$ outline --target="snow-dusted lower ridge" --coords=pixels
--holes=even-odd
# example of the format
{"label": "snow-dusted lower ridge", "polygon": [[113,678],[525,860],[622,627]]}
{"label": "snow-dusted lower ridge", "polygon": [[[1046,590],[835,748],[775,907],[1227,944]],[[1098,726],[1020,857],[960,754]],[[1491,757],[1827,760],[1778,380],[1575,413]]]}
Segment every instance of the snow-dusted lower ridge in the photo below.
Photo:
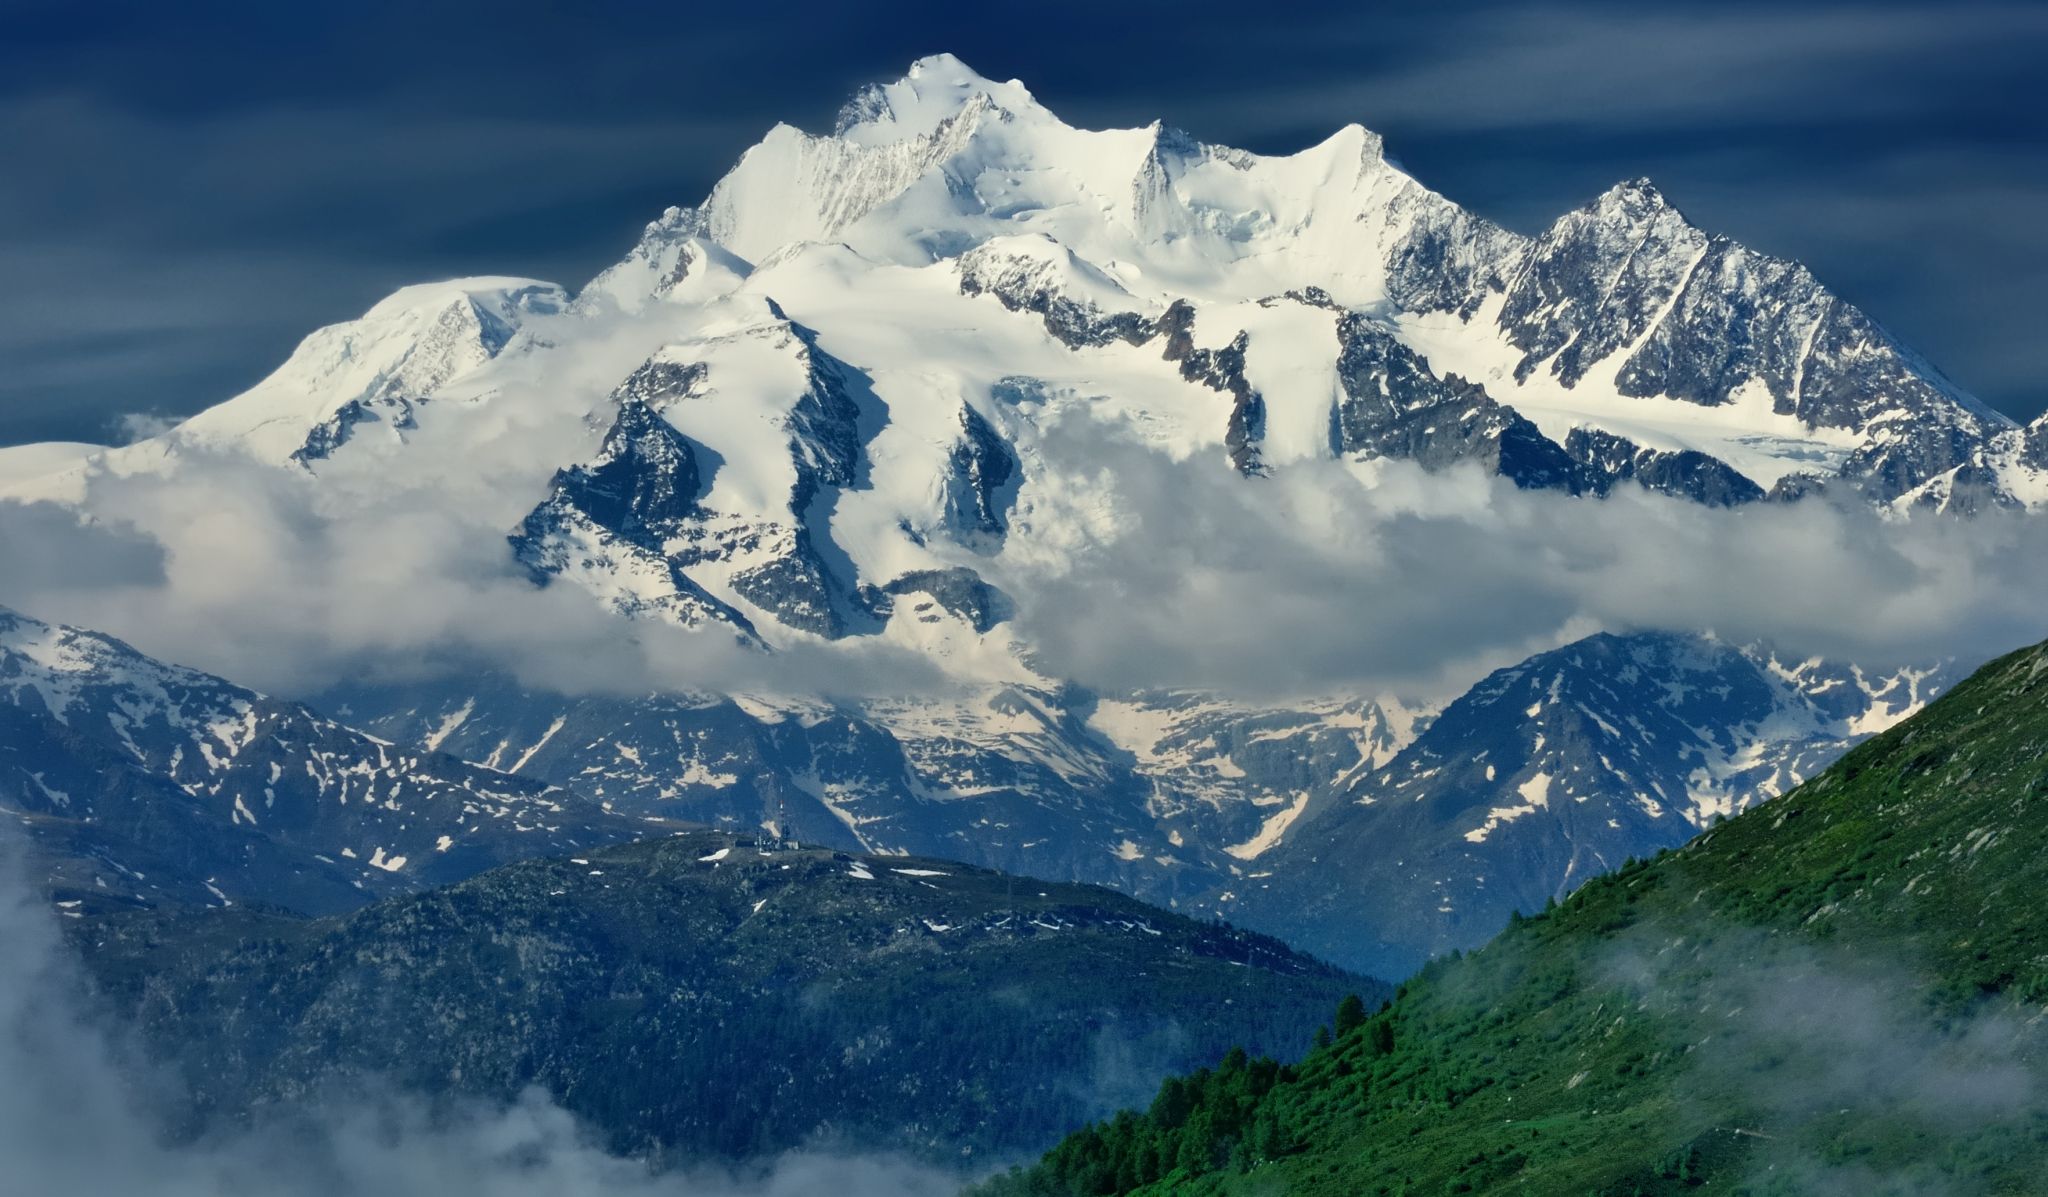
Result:
{"label": "snow-dusted lower ridge", "polygon": [[75,909],[83,902],[125,904],[255,902],[320,913],[343,910],[389,893],[459,879],[505,861],[638,837],[647,824],[608,814],[599,805],[567,790],[366,735],[293,703],[276,700],[199,672],[156,661],[109,637],[40,622],[0,607],[0,811],[26,826],[35,862],[47,869],[49,887]]}
{"label": "snow-dusted lower ridge", "polygon": [[[1290,156],[1250,155],[1160,126],[1103,132],[1069,127],[1028,93],[940,55],[854,97],[829,135],[777,126],[696,206],[666,210],[622,259],[575,294],[525,279],[473,278],[404,289],[356,320],[315,332],[271,378],[161,437],[98,453],[73,445],[0,453],[0,499],[56,501],[99,529],[167,544],[162,571],[198,604],[294,632],[361,725],[648,812],[748,825],[787,819],[803,836],[1121,884],[1156,898],[1234,891],[1373,786],[1436,703],[1393,699],[1420,687],[1291,665],[1243,686],[1258,652],[1195,679],[1152,675],[1119,638],[1065,635],[1098,622],[1125,632],[1185,618],[1205,631],[1171,643],[1195,657],[1203,635],[1281,650],[1303,637],[1303,602],[1236,536],[1345,566],[1330,590],[1363,589],[1413,623],[1402,558],[1492,557],[1633,510],[1644,535],[1746,548],[1734,521],[1770,518],[1781,547],[1804,512],[1881,510],[1899,528],[1940,511],[2048,507],[2048,434],[1992,414],[1800,268],[1696,228],[1649,183],[1625,182],[1531,237],[1498,227],[1417,183],[1357,125]],[[1557,593],[1540,596],[1549,621],[1413,668],[1451,693],[1495,664],[1604,626],[1717,625],[1676,599],[1582,620]],[[1850,738],[1790,721],[1752,727],[1716,757],[1722,806],[1770,793],[1771,769],[1735,767],[1747,744],[1776,768]],[[1564,846],[1488,874],[1488,892],[1547,894],[1619,848],[1602,823],[1551,822]],[[463,678],[339,689],[329,640],[430,657],[447,640]],[[1187,617],[1169,584],[1214,556],[1251,582],[1220,621]],[[232,568],[308,572],[326,581],[267,603],[237,605]],[[1606,714],[1621,805],[1655,789],[1628,761],[1653,749],[1624,718]],[[1539,823],[1459,821],[1427,851],[1492,850]],[[1493,541],[1413,547],[1400,525],[1436,517],[1450,539],[1514,500]],[[1327,607],[1310,632],[1338,649],[1381,613],[1366,600]],[[1631,851],[1698,825],[1684,802],[1662,802]],[[1555,559],[1596,573],[1631,547],[1578,541]],[[1544,808],[1530,772],[1485,809]],[[1162,541],[1172,549],[1136,576],[1104,569]],[[1499,709],[1500,735],[1533,735],[1534,718]]]}
{"label": "snow-dusted lower ridge", "polygon": [[1386,766],[1351,785],[1320,817],[1208,903],[1231,920],[1272,930],[1333,960],[1380,975],[1403,976],[1433,953],[1476,947],[1492,937],[1513,911],[1534,912],[1591,877],[1684,842],[1719,819],[1790,790],[1859,742],[1916,713],[1960,675],[1953,665],[1876,677],[1819,661],[1784,663],[1767,652],[1696,636],[1600,634],[1490,675],[1444,710],[1417,739]]}
{"label": "snow-dusted lower ridge", "polygon": [[395,741],[417,742],[592,794],[616,812],[687,819],[737,829],[770,826],[801,841],[863,851],[943,856],[1037,875],[1108,883],[1152,900],[1223,914],[1375,975],[1402,976],[1430,953],[1483,942],[1516,909],[1527,911],[1624,861],[1682,843],[1714,820],[1786,791],[1856,743],[1917,711],[1946,687],[1948,667],[1876,677],[1820,661],[1792,663],[1703,636],[1600,634],[1492,674],[1437,715],[1373,701],[1261,707],[1200,694],[1153,692],[1109,698],[1071,687],[991,686],[944,697],[840,700],[684,695],[578,699],[524,690],[501,678],[394,688],[345,687],[323,702]]}
{"label": "snow-dusted lower ridge", "polygon": [[591,795],[618,813],[684,819],[740,830],[769,826],[798,840],[862,851],[935,855],[1045,876],[1107,883],[1159,902],[1189,901],[1228,881],[1240,863],[1269,849],[1306,810],[1327,807],[1346,785],[1391,758],[1411,737],[1417,714],[1364,701],[1297,708],[1262,707],[1199,695],[1148,692],[1110,701],[1071,687],[985,686],[946,696],[834,701],[703,694],[581,699],[522,689],[507,679],[470,679],[396,688],[347,687],[324,697],[323,704],[396,741],[419,743]]}

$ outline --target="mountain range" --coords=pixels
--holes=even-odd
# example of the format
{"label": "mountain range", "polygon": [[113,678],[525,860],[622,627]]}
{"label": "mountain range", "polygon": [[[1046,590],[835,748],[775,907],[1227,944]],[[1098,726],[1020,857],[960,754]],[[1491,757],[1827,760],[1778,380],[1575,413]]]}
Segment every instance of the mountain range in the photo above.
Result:
{"label": "mountain range", "polygon": [[[118,448],[49,446],[0,452],[0,496],[167,538],[180,514],[119,507],[108,495],[135,483],[177,489],[256,470],[314,529],[404,527],[425,513],[460,531],[444,553],[605,619],[621,644],[684,630],[746,662],[836,662],[830,680],[660,686],[553,685],[518,670],[321,677],[275,718],[327,720],[345,758],[405,792],[374,808],[307,801],[325,823],[255,870],[283,878],[262,899],[327,912],[409,870],[469,871],[514,855],[463,813],[542,830],[535,852],[597,842],[647,816],[774,833],[847,851],[925,853],[1048,878],[1109,883],[1141,897],[1243,920],[1354,967],[1400,974],[1433,952],[1480,943],[1502,919],[1792,786],[1849,745],[1911,713],[1939,690],[1951,663],[1878,671],[1720,640],[1704,627],[1628,628],[1545,649],[1458,696],[1329,689],[1271,695],[1077,681],[1048,630],[1151,601],[1149,592],[1062,589],[1082,562],[1118,558],[1211,504],[1269,504],[1274,532],[1335,556],[1364,551],[1325,510],[1284,507],[1291,474],[1397,510],[1404,478],[1461,477],[1590,505],[1640,497],[1731,513],[1795,503],[1868,505],[1896,521],[2048,506],[2048,422],[2020,427],[1980,404],[1801,268],[1697,228],[1647,181],[1622,183],[1531,237],[1508,231],[1424,188],[1356,125],[1291,156],[1251,155],[1161,126],[1093,132],[1065,124],[1017,82],[993,82],[943,54],[854,96],[829,135],[776,126],[696,206],[665,211],[620,261],[577,291],[525,278],[473,278],[403,288],[357,320],[316,331],[265,381],[158,437]],[[226,801],[231,839],[270,814],[266,761],[210,728],[257,697],[197,678],[216,706],[187,719],[176,695],[106,693],[90,750],[147,766],[153,793]],[[13,687],[37,738],[16,803],[56,818],[79,787],[40,762],[77,751],[65,714]],[[1165,464],[1167,501],[1139,503],[1105,445]],[[112,711],[152,702],[178,738],[129,748]],[[128,869],[213,883],[235,871],[193,852],[164,866],[135,854]],[[921,672],[915,684],[851,684],[884,654]],[[402,587],[370,619],[408,619]]]}

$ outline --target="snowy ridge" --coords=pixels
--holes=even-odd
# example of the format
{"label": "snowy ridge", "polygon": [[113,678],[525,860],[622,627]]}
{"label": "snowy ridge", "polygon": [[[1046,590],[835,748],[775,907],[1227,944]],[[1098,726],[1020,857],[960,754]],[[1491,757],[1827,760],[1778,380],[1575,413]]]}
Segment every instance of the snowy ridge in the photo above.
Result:
{"label": "snowy ridge", "polygon": [[[1222,350],[1242,331],[1249,360],[1300,350],[1298,333],[1219,324],[1221,310],[1293,293],[1379,319],[1439,377],[1458,376],[1561,447],[1575,430],[1594,430],[1649,452],[1701,454],[1744,483],[1791,498],[1836,479],[1888,503],[1978,460],[2011,428],[1792,263],[1758,254],[1695,227],[1644,179],[1621,184],[1530,238],[1472,216],[1386,162],[1378,137],[1353,125],[1294,155],[1264,156],[1207,144],[1165,127],[1090,132],[1064,124],[1016,81],[996,83],[941,54],[853,97],[829,136],[777,125],[693,208],[670,208],[621,262],[595,278],[571,306],[559,289],[527,280],[473,279],[402,290],[357,321],[316,332],[280,371],[245,395],[188,422],[168,443],[241,444],[265,459],[323,460],[371,423],[389,440],[410,435],[417,405],[498,354],[530,320],[568,308],[587,320],[710,304],[742,291],[775,301],[828,343],[843,333],[822,317],[852,289],[898,328],[975,322],[950,305],[907,298],[889,272],[952,269],[968,297],[988,294],[1067,329],[1066,343],[1104,345],[1183,301]],[[2009,502],[2030,502],[2034,492],[1987,467],[1962,480]],[[1199,444],[1249,437],[1242,410],[1188,430]],[[1009,374],[1045,377],[1019,353]],[[1160,418],[1174,405],[1153,398],[1141,409]],[[548,342],[578,336],[573,325],[554,325]],[[886,360],[840,355],[870,373]],[[922,356],[959,360],[942,344]],[[1600,492],[1610,477],[1570,489]]]}
{"label": "snowy ridge", "polygon": [[401,743],[432,738],[439,749],[564,785],[624,814],[680,817],[739,830],[768,827],[801,840],[864,851],[934,855],[1101,882],[1164,901],[1188,899],[1222,882],[1236,865],[1278,842],[1286,812],[1330,805],[1344,786],[1392,757],[1425,719],[1393,704],[1335,701],[1306,709],[1235,704],[1203,695],[1148,694],[1107,701],[1074,688],[1021,683],[976,685],[951,696],[833,701],[714,695],[572,698],[522,691],[502,679],[463,680],[395,690],[352,689],[329,696],[327,705],[371,714],[367,726]]}
{"label": "snowy ridge", "polygon": [[[1879,677],[1821,661],[1785,663],[1762,651],[1701,636],[1601,634],[1495,672],[1450,705],[1387,766],[1358,780],[1327,815],[1308,824],[1215,900],[1217,910],[1254,927],[1279,928],[1350,965],[1404,973],[1430,954],[1483,943],[1515,909],[1530,913],[1596,874],[1684,842],[1719,819],[1790,790],[1858,743],[1916,712],[1945,690],[1955,671],[1951,664]],[[1353,926],[1359,910],[1376,910],[1375,943],[1360,941]]]}
{"label": "snowy ridge", "polygon": [[46,624],[0,608],[0,806],[25,819],[37,848],[52,858],[53,883],[104,901],[261,901],[313,910],[339,910],[381,894],[460,877],[523,855],[629,838],[638,830],[568,791],[362,734],[295,704],[265,697],[202,673],[156,661],[109,637]]}
{"label": "snowy ridge", "polygon": [[414,405],[427,401],[445,384],[496,356],[531,317],[559,312],[569,299],[559,286],[527,279],[474,278],[405,288],[377,303],[361,319],[319,330],[302,342],[285,364],[251,390],[188,421],[171,434],[179,441],[203,445],[236,444],[266,460],[324,458],[356,435],[358,424],[380,423],[395,437],[414,426]]}

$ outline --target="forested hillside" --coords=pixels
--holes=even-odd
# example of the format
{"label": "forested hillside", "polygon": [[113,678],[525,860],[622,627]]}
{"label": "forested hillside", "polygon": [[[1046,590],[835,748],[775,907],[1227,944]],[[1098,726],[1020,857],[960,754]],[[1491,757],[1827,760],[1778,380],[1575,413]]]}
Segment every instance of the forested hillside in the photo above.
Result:
{"label": "forested hillside", "polygon": [[379,903],[347,916],[313,920],[234,909],[114,914],[72,926],[102,989],[194,1093],[193,1130],[216,1125],[265,1101],[323,1095],[337,1085],[384,1081],[414,1092],[508,1100],[535,1085],[588,1122],[612,1147],[666,1162],[764,1157],[818,1141],[855,1143],[977,1171],[989,1160],[1040,1150],[1074,1125],[1143,1096],[1160,1078],[1245,1043],[1290,1055],[1306,1048],[1320,1014],[1352,989],[1381,997],[1385,989],[1253,934],[1185,918],[1098,887],[1039,882],[938,860],[810,851],[708,830],[494,870],[457,885]]}
{"label": "forested hillside", "polygon": [[1517,923],[1481,951],[1434,962],[1380,1011],[1340,1010],[1334,1039],[1289,1066],[1230,1054],[1216,1068],[1167,1082],[1149,1108],[1074,1134],[1034,1169],[990,1182],[983,1197],[1134,1193],[1357,1194],[1517,1193],[1615,1197],[1661,1194],[2039,1194],[2048,1171],[2048,925],[2048,645],[2000,658],[1918,716],[1857,749],[1817,779],[1658,858],[1589,883],[1560,907]]}

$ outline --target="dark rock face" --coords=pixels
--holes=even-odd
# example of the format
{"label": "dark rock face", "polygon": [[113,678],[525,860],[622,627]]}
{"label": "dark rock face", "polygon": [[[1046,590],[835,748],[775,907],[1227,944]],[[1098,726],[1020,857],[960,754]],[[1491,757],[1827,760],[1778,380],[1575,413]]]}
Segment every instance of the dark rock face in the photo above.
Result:
{"label": "dark rock face", "polygon": [[791,508],[800,512],[819,487],[854,487],[863,461],[860,406],[851,393],[855,371],[817,348],[815,337],[799,325],[787,326],[799,343],[806,370],[806,386],[789,413],[790,451],[798,466],[799,477]]}
{"label": "dark rock face", "polygon": [[707,372],[701,364],[652,359],[639,367],[614,389],[612,398],[620,404],[637,403],[657,412],[688,398],[703,384]]}
{"label": "dark rock face", "polygon": [[973,406],[963,404],[960,410],[961,437],[949,452],[943,490],[946,523],[970,547],[993,552],[1008,532],[1008,512],[1021,469],[1007,442]]}
{"label": "dark rock face", "polygon": [[1162,337],[1161,356],[1169,362],[1184,362],[1194,351],[1192,332],[1195,316],[1195,308],[1191,302],[1183,299],[1175,301],[1148,327],[1146,341]]}
{"label": "dark rock face", "polygon": [[881,589],[890,596],[923,594],[940,607],[965,620],[978,632],[988,632],[1006,617],[1008,605],[1001,593],[982,580],[974,571],[962,568],[913,571],[896,578]]}
{"label": "dark rock face", "polygon": [[[1011,310],[1039,314],[1049,335],[1070,348],[1098,347],[1118,342],[1139,343],[1145,339],[1147,323],[1139,313],[1124,311],[1105,313],[1075,302],[1049,290],[1037,290],[1018,295],[1003,291],[991,292]],[[971,294],[983,293],[977,283],[963,278],[962,293]]]}
{"label": "dark rock face", "polygon": [[0,608],[0,804],[26,822],[33,860],[59,898],[94,906],[258,902],[318,913],[351,909],[377,896],[459,879],[509,860],[634,838],[648,825],[609,814],[577,794],[421,748],[398,748],[295,704],[273,699],[202,673],[158,662],[109,637],[46,625]]}
{"label": "dark rock face", "polygon": [[1437,377],[1423,359],[1371,318],[1352,313],[1340,317],[1338,375],[1344,394],[1337,411],[1334,434],[1338,453],[1411,460],[1433,470],[1472,460],[1526,489],[1579,490],[1578,468],[1564,450],[1513,409],[1493,400],[1481,387],[1454,376]]}
{"label": "dark rock face", "polygon": [[1521,238],[1431,195],[1410,205],[1415,209],[1409,233],[1396,247],[1388,260],[1386,284],[1389,300],[1400,310],[1416,312],[1450,312],[1470,321],[1488,295],[1506,290]]}
{"label": "dark rock face", "polygon": [[797,528],[785,538],[786,549],[762,565],[733,574],[730,585],[749,602],[773,614],[783,625],[832,640],[848,635],[847,607],[854,605],[842,597],[843,588],[825,567],[807,529]]}
{"label": "dark rock face", "polygon": [[1583,467],[1583,488],[1589,493],[1604,495],[1622,481],[1633,481],[1648,489],[1710,506],[1725,507],[1763,500],[1765,490],[1717,458],[1692,450],[1672,452],[1644,448],[1621,436],[1580,426],[1568,434],[1564,450]]}
{"label": "dark rock face", "polygon": [[1811,331],[1832,312],[1835,302],[1801,265],[1752,252],[1723,237],[1713,237],[1664,318],[1620,370],[1616,383],[1622,394],[1636,396],[1666,395],[1706,406],[1723,404],[1741,386],[1753,380],[1763,383],[1778,410],[1789,411],[1798,404]]}
{"label": "dark rock face", "polygon": [[1848,456],[1839,470],[1840,476],[1874,499],[1887,502],[1969,461],[1989,443],[1992,427],[1960,413],[1936,413],[1927,419],[1885,419],[1872,439]]}
{"label": "dark rock face", "polygon": [[387,421],[395,431],[408,431],[417,426],[411,401],[394,397],[386,400],[367,403],[362,400],[352,400],[336,411],[333,415],[310,430],[304,443],[290,455],[292,460],[305,467],[326,459],[353,437],[358,426]]}
{"label": "dark rock face", "polygon": [[594,461],[558,471],[549,496],[510,539],[516,554],[541,582],[578,569],[658,579],[649,598],[646,585],[626,586],[611,596],[612,605],[629,613],[659,611],[689,626],[712,620],[731,625],[746,642],[758,642],[753,625],[736,607],[713,596],[690,576],[690,569],[709,561],[750,560],[728,578],[733,591],[789,627],[831,639],[868,629],[877,616],[859,596],[854,580],[832,564],[834,549],[821,527],[838,490],[864,485],[863,416],[851,369],[820,351],[806,331],[789,323],[780,327],[805,367],[805,386],[785,416],[794,475],[786,518],[744,518],[706,508],[699,493],[704,487],[696,448],[659,413],[690,399],[705,376],[702,364],[649,361],[616,389],[617,414]]}
{"label": "dark rock face", "polygon": [[[821,351],[809,331],[793,324],[788,326],[806,366],[806,386],[789,413],[789,448],[797,473],[790,500],[790,523],[761,526],[753,543],[771,552],[767,562],[732,574],[732,589],[785,625],[832,640],[866,628],[875,618],[856,594],[856,581],[835,569],[822,551],[830,544],[828,533],[819,525],[831,492],[860,485],[864,463],[861,409],[852,392],[855,371]],[[701,544],[681,557],[686,565],[724,550]]]}
{"label": "dark rock face", "polygon": [[1704,250],[1706,241],[1647,181],[1641,180],[1612,189],[1595,204],[1565,216],[1530,246],[1508,291],[1498,322],[1512,344],[1525,352],[1515,376],[1523,380],[1544,364],[1566,386],[1577,384],[1591,367],[1647,334],[1687,280],[1693,260]]}
{"label": "dark rock face", "polygon": [[528,518],[526,529],[514,543],[522,548],[535,541],[558,508],[569,507],[581,512],[599,527],[632,544],[658,551],[695,511],[700,478],[692,445],[640,398],[620,398],[616,419],[593,463],[557,471],[550,500]]}
{"label": "dark rock face", "polygon": [[1052,278],[1040,272],[990,263],[970,262],[963,265],[959,289],[966,295],[990,295],[1010,311],[1039,315],[1048,334],[1071,349],[1098,347],[1119,342],[1141,345],[1151,335],[1150,322],[1136,311],[1103,311],[1091,304],[1079,302],[1062,293]]}
{"label": "dark rock face", "polygon": [[1191,336],[1196,311],[1190,301],[1176,300],[1154,321],[1128,314],[1136,322],[1118,336],[1139,345],[1160,341],[1163,360],[1177,364],[1182,378],[1233,398],[1225,434],[1226,449],[1233,468],[1247,477],[1265,473],[1258,447],[1264,435],[1266,416],[1264,399],[1249,383],[1244,372],[1249,336],[1242,331],[1223,349],[1197,349]]}
{"label": "dark rock face", "polygon": [[794,848],[750,835],[700,831],[568,859],[524,862],[442,891],[381,903],[346,918],[304,921],[239,910],[100,919],[78,938],[97,981],[163,1063],[181,1073],[193,1093],[195,1130],[268,1101],[372,1076],[441,1096],[506,1101],[537,1085],[591,1127],[608,1148],[670,1162],[766,1158],[834,1135],[973,1172],[1017,1153],[1043,1149],[1080,1121],[1144,1099],[1165,1073],[1212,1060],[1234,1044],[1285,1056],[1298,1053],[1347,990],[1378,1002],[1387,988],[1304,957],[1263,936],[1195,921],[1103,889],[1020,878],[939,859]]}
{"label": "dark rock face", "polygon": [[2048,417],[2042,417],[2026,427],[2004,429],[1971,450],[1965,463],[1917,488],[1911,495],[1911,505],[1917,510],[1967,516],[1998,509],[2024,510],[2028,498],[2038,493],[2048,469]]}
{"label": "dark rock face", "polygon": [[1805,268],[1699,232],[1644,181],[1614,188],[1593,204],[1566,216],[1526,248],[1506,290],[1498,323],[1510,342],[1524,351],[1517,378],[1543,367],[1568,386],[1579,384],[1593,367],[1634,346],[1615,376],[1623,395],[1670,397],[1711,407],[1728,403],[1746,386],[1759,386],[1775,411],[1814,427],[1857,430],[1872,438],[1839,472],[1878,501],[1890,501],[1962,464],[2005,426],[1860,312],[1826,291]]}
{"label": "dark rock face", "polygon": [[1241,330],[1224,349],[1195,349],[1188,331],[1192,322],[1192,307],[1176,303],[1160,321],[1160,329],[1167,337],[1163,355],[1170,361],[1178,361],[1182,378],[1231,396],[1233,403],[1226,430],[1225,444],[1232,465],[1241,475],[1263,474],[1259,445],[1265,432],[1265,402],[1245,377],[1245,358],[1250,336]]}
{"label": "dark rock face", "polygon": [[1973,462],[1959,467],[1948,476],[1940,490],[1923,490],[1914,501],[1914,507],[1924,510],[1937,510],[1945,514],[1974,515],[1996,509],[2019,509],[2023,506],[2007,492],[1996,470],[1980,462]]}
{"label": "dark rock face", "polygon": [[681,400],[702,377],[702,366],[650,361],[615,391],[616,414],[594,461],[556,471],[548,497],[529,514],[509,540],[516,558],[542,586],[561,574],[588,570],[635,573],[661,580],[655,595],[630,586],[613,596],[612,604],[626,614],[660,610],[690,627],[706,622],[726,623],[749,642],[756,638],[751,622],[729,604],[713,596],[684,572],[685,561],[670,551],[670,541],[688,536],[703,515],[697,499],[703,483],[692,444],[659,414],[656,407]]}
{"label": "dark rock face", "polygon": [[1842,493],[1851,489],[1847,484],[1829,476],[1803,471],[1782,476],[1774,483],[1767,495],[1768,500],[1775,502],[1792,502]]}
{"label": "dark rock face", "polygon": [[2020,434],[2019,460],[2029,467],[2040,470],[2048,470],[2048,415],[2043,415],[2027,426]]}
{"label": "dark rock face", "polygon": [[1877,682],[1848,671],[1774,665],[1766,656],[1698,636],[1600,634],[1496,672],[1451,705],[1402,753],[1259,860],[1262,877],[1236,881],[1214,907],[1231,920],[1270,931],[1333,960],[1390,976],[1404,976],[1429,955],[1476,946],[1492,936],[1515,910],[1531,913],[1591,877],[1690,838],[1716,815],[1783,792],[1821,769],[1861,737],[1850,725],[1876,704],[1903,707],[1943,689],[1940,673]]}

